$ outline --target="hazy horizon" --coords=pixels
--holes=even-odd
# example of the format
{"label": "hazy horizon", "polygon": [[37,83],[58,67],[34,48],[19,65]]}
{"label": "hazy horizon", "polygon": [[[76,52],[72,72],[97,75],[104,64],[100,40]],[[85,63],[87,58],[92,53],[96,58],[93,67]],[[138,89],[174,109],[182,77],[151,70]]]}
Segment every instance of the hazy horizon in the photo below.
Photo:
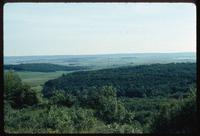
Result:
{"label": "hazy horizon", "polygon": [[93,56],[98,55],[118,55],[123,54],[121,55],[125,54],[129,55],[127,54],[186,54],[190,53],[194,54],[192,53],[196,54],[196,52],[138,52],[136,53],[117,53],[103,54],[75,54],[71,55],[67,54],[58,54],[52,55],[54,54],[50,55],[28,55],[24,56],[20,55],[16,56],[5,56],[4,54],[4,57],[28,57],[31,56],[29,57],[36,56],[91,56],[95,55]]}
{"label": "hazy horizon", "polygon": [[4,56],[28,56],[71,55],[119,54],[129,53],[156,53],[191,52],[196,52],[196,8],[194,4],[182,3],[135,3],[59,3],[55,4],[49,3],[26,3],[8,3],[4,5]]}

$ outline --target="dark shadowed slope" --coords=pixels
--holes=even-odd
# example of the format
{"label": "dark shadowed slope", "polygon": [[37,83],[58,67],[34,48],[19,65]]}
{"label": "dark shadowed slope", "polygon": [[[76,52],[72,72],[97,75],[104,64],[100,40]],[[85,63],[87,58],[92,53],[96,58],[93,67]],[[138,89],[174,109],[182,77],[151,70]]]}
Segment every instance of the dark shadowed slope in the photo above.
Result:
{"label": "dark shadowed slope", "polygon": [[86,69],[86,67],[76,66],[66,66],[53,64],[47,63],[26,63],[26,64],[10,65],[4,65],[4,69],[8,70],[13,69],[11,70],[21,71],[25,71],[40,72],[48,72],[63,71],[67,71],[82,70]]}
{"label": "dark shadowed slope", "polygon": [[77,91],[82,91],[82,90],[92,86],[100,87],[106,85],[111,85],[117,88],[117,93],[119,96],[138,97],[164,96],[174,97],[178,97],[184,95],[188,89],[191,84],[195,84],[196,80],[196,63],[172,63],[168,64],[162,64],[144,65],[132,67],[126,67],[89,71],[76,72],[68,74],[53,80],[51,80],[45,83],[43,91],[44,95],[47,96],[51,95],[53,91],[57,90],[61,90],[70,91],[74,93]]}

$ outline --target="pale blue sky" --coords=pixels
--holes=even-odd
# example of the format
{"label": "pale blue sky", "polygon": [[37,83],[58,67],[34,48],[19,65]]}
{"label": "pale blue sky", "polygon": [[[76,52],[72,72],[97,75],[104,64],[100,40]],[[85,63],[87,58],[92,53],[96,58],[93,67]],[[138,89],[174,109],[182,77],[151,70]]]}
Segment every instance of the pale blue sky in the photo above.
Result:
{"label": "pale blue sky", "polygon": [[160,4],[156,3],[152,4],[148,3],[81,3],[59,3],[55,4],[39,3],[28,3],[7,3],[4,7],[4,55],[7,56],[54,55],[66,55],[89,54],[129,53],[158,52],[196,52],[196,8],[194,4],[166,3]]}

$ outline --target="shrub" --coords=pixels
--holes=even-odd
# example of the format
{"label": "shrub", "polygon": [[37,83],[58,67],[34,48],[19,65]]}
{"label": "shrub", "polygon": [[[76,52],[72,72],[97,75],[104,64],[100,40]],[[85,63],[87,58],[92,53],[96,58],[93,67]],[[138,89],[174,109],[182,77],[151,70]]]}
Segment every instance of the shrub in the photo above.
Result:
{"label": "shrub", "polygon": [[40,96],[38,92],[32,89],[31,88],[29,85],[25,84],[23,84],[20,78],[17,74],[12,71],[8,71],[10,72],[6,72],[4,76],[4,97],[9,103],[10,101],[11,106],[15,108],[21,108],[25,106],[30,106],[38,104],[40,101]]}

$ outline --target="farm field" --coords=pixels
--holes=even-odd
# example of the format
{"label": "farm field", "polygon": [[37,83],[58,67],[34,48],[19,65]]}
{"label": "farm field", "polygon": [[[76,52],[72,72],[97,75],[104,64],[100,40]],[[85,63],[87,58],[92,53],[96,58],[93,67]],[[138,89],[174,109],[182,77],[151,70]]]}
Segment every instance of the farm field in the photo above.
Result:
{"label": "farm field", "polygon": [[48,72],[49,73],[41,72],[30,72],[24,71],[26,72],[15,72],[19,75],[23,82],[24,82],[32,86],[33,87],[38,86],[42,86],[45,82],[49,80],[54,79],[62,75],[62,74],[71,73],[69,72],[64,71]]}

